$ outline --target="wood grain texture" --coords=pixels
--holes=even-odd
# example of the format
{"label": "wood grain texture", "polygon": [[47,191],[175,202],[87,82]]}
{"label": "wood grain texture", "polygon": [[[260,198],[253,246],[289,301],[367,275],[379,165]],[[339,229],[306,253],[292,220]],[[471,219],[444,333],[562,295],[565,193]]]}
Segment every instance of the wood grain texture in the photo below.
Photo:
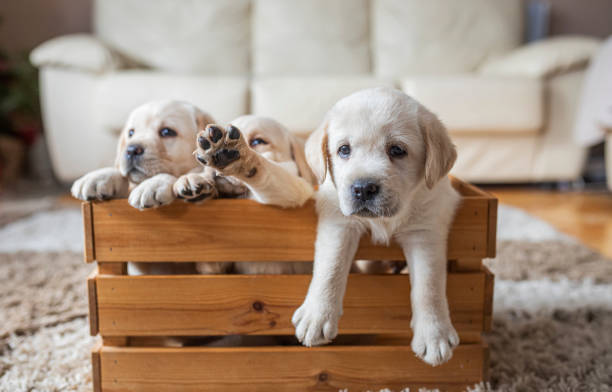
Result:
{"label": "wood grain texture", "polygon": [[484,314],[484,331],[490,331],[492,326],[493,308],[494,282],[494,275],[487,267],[483,265],[482,268],[485,275],[485,291],[483,312]]}
{"label": "wood grain texture", "polygon": [[497,221],[498,199],[491,197],[488,201],[488,223],[487,221],[488,228],[487,235],[488,233],[487,242],[487,257],[492,258],[496,257],[497,229]]}
{"label": "wood grain texture", "polygon": [[100,352],[102,348],[102,344],[99,341],[92,349],[91,353],[92,369],[92,376],[93,392],[102,392],[101,369],[101,363]]}
{"label": "wood grain texture", "polygon": [[84,235],[84,262],[89,263],[95,261],[95,251],[93,229],[93,219],[92,204],[88,202],[83,202],[85,203],[81,203],[81,208],[83,221]]}
{"label": "wood grain texture", "polygon": [[98,262],[98,270],[99,274],[104,275],[127,275],[127,263],[123,262],[115,262],[111,263],[107,262]]}
{"label": "wood grain texture", "polygon": [[96,273],[94,270],[87,279],[88,299],[89,316],[90,336],[96,336],[99,332],[97,295],[96,282]]}
{"label": "wood grain texture", "polygon": [[[317,219],[313,201],[300,208],[286,209],[264,205],[251,200],[217,199],[196,206],[178,202],[158,209],[139,211],[130,206],[125,199],[91,203],[94,218],[93,231],[96,260],[104,262],[138,261],[151,262],[175,261],[179,262],[202,261],[313,261]],[[448,259],[484,258],[494,252],[490,249],[494,244],[494,233],[489,225],[496,223],[489,218],[491,197],[467,184],[454,180],[458,190],[465,193],[455,217],[448,240]],[[369,259],[404,260],[403,253],[398,246],[374,246],[367,235],[362,240],[356,259]]]}
{"label": "wood grain texture", "polygon": [[[294,328],[290,321],[292,314],[303,301],[310,279],[309,275],[188,275],[180,276],[99,276],[96,281],[100,333],[104,336],[186,336],[240,334],[279,335],[294,335]],[[406,333],[410,331],[410,284],[408,275],[355,275],[350,275],[344,302],[344,314],[340,322],[340,334],[375,334]],[[473,273],[452,273],[448,275],[447,290],[452,320],[462,338],[472,339],[483,331],[483,311],[485,300],[486,275],[482,271]]]}
{"label": "wood grain texture", "polygon": [[102,390],[106,392],[130,391],[134,392],[147,391],[165,392],[174,391],[197,392],[216,391],[259,391],[272,392],[337,391],[343,387],[353,391],[377,390],[384,387],[398,390],[410,386],[416,390],[420,387],[437,387],[443,390],[460,390],[483,379],[484,375],[483,363],[486,349],[481,343],[456,347],[452,360],[438,367],[431,367],[415,357],[409,346],[328,346],[313,348],[291,347],[213,348],[128,348],[103,347],[100,353],[101,360]]}

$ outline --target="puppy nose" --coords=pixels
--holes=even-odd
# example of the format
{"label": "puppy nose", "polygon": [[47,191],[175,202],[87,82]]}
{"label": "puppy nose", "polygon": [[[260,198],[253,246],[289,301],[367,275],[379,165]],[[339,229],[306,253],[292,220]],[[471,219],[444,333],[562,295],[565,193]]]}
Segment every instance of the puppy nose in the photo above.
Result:
{"label": "puppy nose", "polygon": [[135,156],[138,156],[143,154],[144,153],[144,149],[141,145],[135,144],[133,145],[129,145],[126,150],[126,155],[131,158]]}
{"label": "puppy nose", "polygon": [[372,199],[378,194],[380,189],[379,185],[374,182],[366,180],[356,180],[351,187],[351,191],[354,199],[362,201],[367,201]]}

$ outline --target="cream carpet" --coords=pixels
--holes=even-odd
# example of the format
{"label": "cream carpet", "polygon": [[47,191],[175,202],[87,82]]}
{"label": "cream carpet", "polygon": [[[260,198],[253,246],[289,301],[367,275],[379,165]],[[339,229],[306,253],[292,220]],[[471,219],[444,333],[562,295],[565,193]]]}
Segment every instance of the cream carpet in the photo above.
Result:
{"label": "cream carpet", "polygon": [[[499,256],[486,262],[496,274],[493,332],[488,336],[491,353],[491,384],[473,387],[478,391],[612,391],[612,262],[558,232],[548,225],[516,209],[501,206],[499,216]],[[91,376],[89,351],[94,339],[88,336],[86,287],[85,280],[92,267],[82,263],[81,217],[77,209],[57,209],[14,219],[6,219],[0,229],[0,392],[45,391],[91,391]]]}

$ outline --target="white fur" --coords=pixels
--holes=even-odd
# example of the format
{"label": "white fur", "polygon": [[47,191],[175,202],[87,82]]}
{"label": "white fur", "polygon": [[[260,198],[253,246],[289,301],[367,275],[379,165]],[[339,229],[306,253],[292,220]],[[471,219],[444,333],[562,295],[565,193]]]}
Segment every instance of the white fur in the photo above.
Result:
{"label": "white fur", "polygon": [[[177,196],[180,189],[174,191],[173,186],[180,179],[182,184],[191,184],[180,176],[194,170],[201,171],[191,154],[197,131],[213,121],[209,115],[191,104],[177,101],[166,100],[146,103],[133,110],[127,120],[118,142],[115,166],[95,170],[76,180],[72,187],[71,192],[74,197],[83,200],[100,200],[129,197],[128,201],[134,207],[140,209],[152,208],[171,203]],[[126,149],[131,143],[144,147],[144,154],[133,167],[129,167],[125,158]],[[176,131],[177,136],[160,138],[160,129],[168,127]],[[209,178],[201,178],[202,190],[210,189]],[[133,134],[129,135],[131,129]]]}
{"label": "white fur", "polygon": [[[217,171],[217,187],[222,180],[225,189],[218,189],[218,193],[235,193],[263,204],[274,205],[287,208],[300,206],[313,196],[314,191],[313,187],[314,177],[304,157],[303,143],[289,132],[286,128],[273,119],[252,115],[246,115],[233,120],[226,130],[219,126],[211,126],[198,134],[198,143],[195,154],[200,162],[206,162],[206,167]],[[304,273],[310,273],[313,263],[288,263],[258,262],[256,263],[233,263],[234,270],[239,273],[256,274]],[[230,269],[232,263],[197,263],[196,268],[202,274],[223,273]],[[224,150],[238,151],[239,158],[224,166],[214,162],[215,155]],[[240,131],[240,138],[234,139],[229,137],[231,125]],[[223,134],[216,142],[210,135],[213,127]],[[209,144],[206,149],[199,143],[204,138]],[[251,142],[260,138],[263,142],[257,145]]]}
{"label": "white fur", "polygon": [[[322,182],[316,197],[319,220],[315,251],[313,278],[303,304],[295,313],[292,320],[296,328],[296,336],[306,347],[328,343],[337,335],[348,274],[361,236],[369,231],[375,242],[387,244],[393,239],[402,247],[411,275],[412,326],[414,334],[412,345],[414,352],[429,364],[438,365],[450,359],[453,349],[459,342],[458,336],[451,323],[445,294],[447,261],[446,257],[447,235],[459,198],[446,175],[455,158],[454,149],[441,125],[428,111],[403,93],[388,89],[373,89],[362,91],[345,98],[337,103],[328,114],[321,129],[317,130],[307,142],[306,151],[309,162]],[[375,179],[380,185],[380,202],[372,208],[378,215],[374,217],[359,216],[352,201],[350,186],[357,178]],[[388,153],[390,145],[399,145],[406,149],[408,155],[392,160]],[[351,144],[350,159],[343,159],[336,153],[342,144]]]}

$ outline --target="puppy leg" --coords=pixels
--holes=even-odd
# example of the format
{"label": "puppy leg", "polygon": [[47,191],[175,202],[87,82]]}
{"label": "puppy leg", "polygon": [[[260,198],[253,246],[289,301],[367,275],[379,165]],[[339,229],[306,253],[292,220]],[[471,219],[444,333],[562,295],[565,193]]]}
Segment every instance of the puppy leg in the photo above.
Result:
{"label": "puppy leg", "polygon": [[293,207],[301,205],[313,195],[313,187],[302,178],[291,173],[280,165],[265,158],[249,147],[239,129],[231,124],[225,130],[215,125],[209,125],[206,130],[202,131],[198,134],[196,156],[200,163],[213,167],[225,176],[232,176],[243,182],[251,190],[252,198],[263,204],[271,204],[286,207]]}
{"label": "puppy leg", "polygon": [[446,248],[446,238],[436,232],[421,232],[419,233],[409,233],[398,240],[402,247],[407,261],[410,274],[411,288],[412,317],[411,324],[413,331],[412,348],[416,355],[431,365],[436,366],[448,361],[452,356],[452,351],[459,343],[459,338],[451,322],[449,312],[446,294],[446,277],[447,273]]}
{"label": "puppy leg", "polygon": [[173,191],[176,197],[189,202],[199,202],[211,198],[215,198],[218,194],[215,185],[215,175],[214,170],[206,166],[203,170],[199,169],[183,175],[179,177],[173,186]]}
{"label": "puppy leg", "polygon": [[173,191],[173,186],[177,179],[177,178],[169,174],[159,174],[147,179],[141,183],[131,191],[128,200],[129,204],[136,208],[142,210],[150,208],[154,208],[171,203],[175,199],[175,195]]}
{"label": "puppy leg", "polygon": [[118,198],[127,197],[129,190],[129,183],[127,178],[123,177],[117,169],[110,167],[93,171],[83,176],[75,181],[71,188],[71,193],[75,198],[83,200],[106,200],[114,198]]}
{"label": "puppy leg", "polygon": [[342,311],[342,303],[345,291],[348,274],[357,248],[361,233],[347,226],[344,222],[329,220],[321,217],[319,221],[315,249],[313,276],[308,292],[303,304],[295,312],[292,318],[292,322],[296,329],[295,333],[298,340],[305,346],[314,346],[329,343],[338,334],[338,324]]}

